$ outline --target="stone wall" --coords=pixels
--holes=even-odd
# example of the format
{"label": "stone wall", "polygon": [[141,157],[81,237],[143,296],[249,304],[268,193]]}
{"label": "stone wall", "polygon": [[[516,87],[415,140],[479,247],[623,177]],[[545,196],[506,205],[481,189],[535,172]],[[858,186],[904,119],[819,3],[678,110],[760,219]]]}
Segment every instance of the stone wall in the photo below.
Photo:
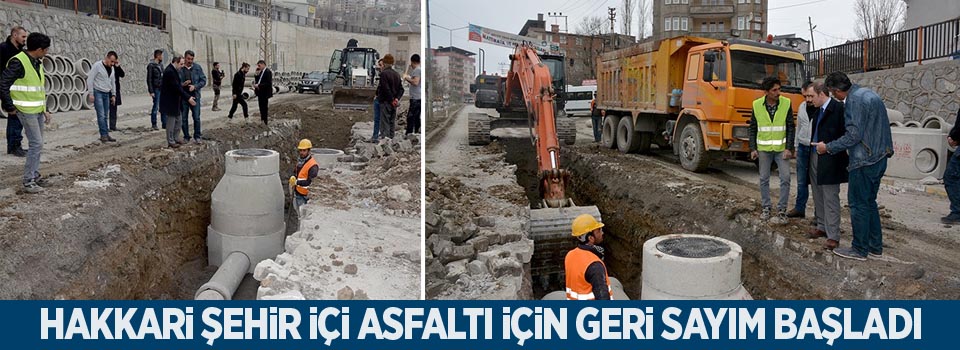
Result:
{"label": "stone wall", "polygon": [[51,37],[52,43],[48,54],[66,56],[77,61],[81,58],[88,58],[92,63],[102,59],[109,50],[117,51],[126,75],[121,81],[122,94],[139,94],[146,93],[146,65],[151,58],[153,51],[158,48],[167,50],[170,46],[170,38],[169,34],[153,27],[129,24],[87,16],[74,14],[74,12],[51,8],[45,9],[41,6],[23,5],[0,1],[0,23],[4,40],[13,26],[20,25],[32,32],[41,32]]}
{"label": "stone wall", "polygon": [[953,123],[960,108],[960,98],[958,98],[958,78],[960,78],[960,61],[951,60],[922,65],[850,75],[851,81],[874,90],[883,98],[887,107],[904,113],[905,121],[914,120],[918,121],[929,115],[939,116]]}

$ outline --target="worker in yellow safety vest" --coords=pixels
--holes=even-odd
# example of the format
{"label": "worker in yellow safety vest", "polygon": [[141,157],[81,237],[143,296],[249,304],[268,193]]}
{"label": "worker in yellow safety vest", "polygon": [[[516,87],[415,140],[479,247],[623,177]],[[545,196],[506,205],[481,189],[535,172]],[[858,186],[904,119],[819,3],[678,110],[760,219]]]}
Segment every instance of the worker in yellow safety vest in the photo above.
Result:
{"label": "worker in yellow safety vest", "polygon": [[790,100],[780,94],[781,82],[778,77],[767,77],[761,82],[761,87],[765,92],[765,96],[754,100],[750,125],[750,138],[751,160],[758,160],[759,172],[759,183],[762,209],[761,220],[770,220],[771,212],[771,204],[769,186],[769,181],[772,163],[776,161],[780,183],[780,195],[778,205],[778,219],[782,224],[787,222],[786,213],[790,189],[790,165],[789,160],[793,157],[795,130],[794,118]]}
{"label": "worker in yellow safety vest", "polygon": [[316,177],[319,171],[319,167],[317,163],[310,153],[312,146],[311,140],[303,139],[298,143],[298,162],[295,171],[296,176],[291,176],[289,180],[289,187],[294,191],[295,199],[297,207],[304,205],[308,202],[307,196],[309,192],[309,188],[312,182],[312,179]]}
{"label": "worker in yellow safety vest", "polygon": [[611,300],[613,293],[606,267],[603,261],[604,252],[603,248],[597,245],[603,241],[603,224],[597,221],[592,215],[582,214],[574,219],[572,225],[572,234],[577,240],[578,246],[567,253],[564,263],[565,267],[566,295],[568,300]]}
{"label": "worker in yellow safety vest", "polygon": [[23,125],[29,147],[26,157],[23,179],[24,193],[41,193],[45,182],[41,177],[39,171],[41,153],[43,142],[43,125],[51,122],[52,118],[46,110],[45,73],[41,61],[47,54],[51,41],[49,37],[41,33],[29,33],[26,42],[26,50],[19,53],[4,64],[4,68],[0,79],[0,98],[3,110],[11,117],[17,117]]}

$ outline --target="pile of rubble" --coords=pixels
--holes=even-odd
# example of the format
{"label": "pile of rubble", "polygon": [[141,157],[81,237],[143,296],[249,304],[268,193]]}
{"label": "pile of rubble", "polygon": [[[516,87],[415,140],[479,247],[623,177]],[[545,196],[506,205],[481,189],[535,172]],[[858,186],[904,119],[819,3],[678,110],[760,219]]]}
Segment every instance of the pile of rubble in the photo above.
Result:
{"label": "pile of rubble", "polygon": [[[426,231],[426,297],[432,299],[529,299],[533,296],[530,284],[530,262],[534,249],[534,242],[526,237],[527,209],[501,201],[503,205],[484,206],[480,203],[498,203],[491,200],[489,189],[466,186],[457,178],[440,177],[427,170],[427,207],[425,215]],[[522,192],[518,185],[515,190]]]}

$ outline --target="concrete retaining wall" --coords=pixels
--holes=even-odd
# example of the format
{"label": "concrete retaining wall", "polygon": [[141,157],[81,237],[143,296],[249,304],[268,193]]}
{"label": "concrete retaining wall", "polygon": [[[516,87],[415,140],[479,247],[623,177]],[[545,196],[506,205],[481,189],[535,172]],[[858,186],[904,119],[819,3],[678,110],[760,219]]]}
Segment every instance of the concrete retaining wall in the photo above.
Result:
{"label": "concrete retaining wall", "polygon": [[[261,24],[258,17],[243,15],[210,7],[195,5],[181,1],[171,1],[169,11],[169,28],[174,44],[175,51],[181,53],[190,48],[196,52],[198,61],[208,73],[214,61],[220,62],[222,69],[230,75],[237,70],[243,61],[253,65],[261,58],[259,46]],[[348,40],[352,38],[357,39],[362,47],[371,47],[376,49],[383,55],[388,52],[388,37],[324,30],[274,21],[273,38],[276,49],[275,54],[276,72],[326,70],[333,50],[344,48]]]}
{"label": "concrete retaining wall", "polygon": [[20,25],[32,32],[40,32],[49,35],[52,41],[49,54],[67,56],[73,59],[86,58],[93,62],[101,60],[107,52],[112,50],[118,53],[126,75],[121,82],[122,94],[134,94],[145,93],[146,67],[155,49],[160,48],[167,50],[170,46],[170,35],[153,27],[129,24],[87,16],[74,14],[74,12],[51,8],[45,9],[41,6],[20,5],[7,2],[0,2],[0,24],[3,34],[0,40],[5,40],[13,26]]}
{"label": "concrete retaining wall", "polygon": [[929,115],[937,115],[953,123],[960,108],[960,99],[958,95],[960,72],[960,61],[952,60],[922,65],[850,75],[851,81],[874,90],[883,98],[887,107],[904,113],[905,121],[913,120],[918,121]]}

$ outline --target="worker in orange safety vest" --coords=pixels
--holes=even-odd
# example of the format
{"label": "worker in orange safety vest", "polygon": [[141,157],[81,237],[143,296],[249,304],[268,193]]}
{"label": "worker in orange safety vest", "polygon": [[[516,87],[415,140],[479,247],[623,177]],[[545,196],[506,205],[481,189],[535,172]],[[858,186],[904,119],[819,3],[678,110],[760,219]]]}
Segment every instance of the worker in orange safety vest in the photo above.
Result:
{"label": "worker in orange safety vest", "polygon": [[295,172],[296,176],[291,176],[289,180],[289,187],[294,191],[296,207],[304,205],[308,202],[307,196],[309,192],[309,188],[312,182],[312,179],[316,177],[319,171],[319,167],[317,163],[310,153],[312,146],[311,140],[303,139],[298,143],[298,160]]}
{"label": "worker in orange safety vest", "polygon": [[565,261],[566,296],[568,300],[611,300],[613,295],[609,277],[603,260],[604,252],[603,248],[597,245],[603,241],[603,224],[597,221],[592,215],[582,214],[574,219],[572,225],[572,233],[578,242],[578,246],[567,253]]}

